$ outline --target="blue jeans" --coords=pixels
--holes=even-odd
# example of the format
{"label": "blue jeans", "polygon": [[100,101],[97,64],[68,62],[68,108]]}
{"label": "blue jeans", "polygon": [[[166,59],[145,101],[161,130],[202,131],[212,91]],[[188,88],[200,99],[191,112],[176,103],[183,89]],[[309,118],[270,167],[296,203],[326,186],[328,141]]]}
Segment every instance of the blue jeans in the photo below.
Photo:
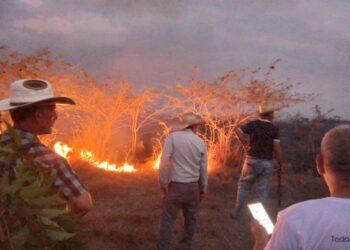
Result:
{"label": "blue jeans", "polygon": [[255,196],[253,200],[263,202],[267,198],[271,179],[273,172],[273,160],[259,159],[258,158],[246,157],[241,173],[241,175],[238,183],[238,187],[235,207],[235,211],[239,212],[244,204],[248,193],[251,189],[256,180],[257,183]]}

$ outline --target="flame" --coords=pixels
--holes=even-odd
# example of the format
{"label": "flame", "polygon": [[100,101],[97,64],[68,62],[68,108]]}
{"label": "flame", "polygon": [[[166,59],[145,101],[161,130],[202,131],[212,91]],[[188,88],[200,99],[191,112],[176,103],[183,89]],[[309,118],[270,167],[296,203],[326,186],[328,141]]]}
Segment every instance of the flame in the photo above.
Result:
{"label": "flame", "polygon": [[[124,163],[122,166],[118,167],[114,164],[109,163],[108,161],[104,161],[100,162],[95,160],[92,152],[86,150],[82,150],[80,153],[80,157],[81,159],[90,163],[98,167],[99,168],[104,169],[108,171],[119,172],[134,172],[138,171],[134,168],[134,166],[127,164],[129,163]],[[54,148],[55,152],[64,157],[65,158],[69,159],[68,153],[73,152],[73,149],[67,145],[62,143],[63,142],[57,141],[59,142],[55,143]]]}
{"label": "flame", "polygon": [[67,145],[62,143],[62,142],[59,141],[54,144],[54,148],[55,152],[65,158],[69,159],[69,158],[68,154],[73,151],[73,149]]}
{"label": "flame", "polygon": [[153,165],[153,169],[159,169],[160,163],[160,161],[162,153],[160,153],[155,161]]}
{"label": "flame", "polygon": [[82,159],[91,163],[99,168],[104,169],[108,171],[119,172],[134,172],[138,171],[134,168],[134,166],[127,164],[129,163],[124,163],[122,166],[118,167],[117,168],[116,164],[112,164],[107,161],[99,162],[95,160],[94,160],[92,152],[86,150],[82,150],[80,154],[81,159]]}

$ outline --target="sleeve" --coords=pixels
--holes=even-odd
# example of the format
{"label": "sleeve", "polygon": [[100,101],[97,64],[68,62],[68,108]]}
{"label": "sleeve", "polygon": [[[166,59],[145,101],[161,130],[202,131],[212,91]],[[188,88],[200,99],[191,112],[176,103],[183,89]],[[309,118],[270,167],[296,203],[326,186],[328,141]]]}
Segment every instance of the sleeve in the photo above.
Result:
{"label": "sleeve", "polygon": [[86,192],[86,190],[84,186],[80,181],[77,175],[71,167],[67,160],[63,158],[57,158],[57,160],[55,166],[56,174],[56,178],[54,182],[54,185],[58,187],[60,190],[63,196],[70,200],[79,196]]}
{"label": "sleeve", "polygon": [[208,160],[206,147],[204,143],[203,142],[203,147],[204,149],[202,153],[201,151],[200,169],[200,177],[199,182],[200,190],[202,191],[206,191],[208,184]]}
{"label": "sleeve", "polygon": [[282,250],[293,249],[301,249],[300,247],[298,234],[297,230],[293,228],[293,227],[286,217],[285,217],[280,213],[277,220],[274,230],[271,237],[269,241],[264,249],[267,250],[273,250],[278,249]]}
{"label": "sleeve", "polygon": [[159,183],[161,188],[166,188],[168,185],[170,177],[170,163],[173,151],[173,137],[171,133],[166,140],[164,144],[164,146],[162,154],[160,161],[159,170]]}
{"label": "sleeve", "polygon": [[279,128],[274,126],[273,133],[273,134],[272,136],[274,140],[279,140]]}
{"label": "sleeve", "polygon": [[79,196],[86,192],[84,185],[80,181],[77,175],[71,167],[67,160],[46,147],[41,145],[36,145],[32,149],[36,160],[41,163],[45,167],[50,170],[51,174],[54,176],[54,186],[58,188],[61,194],[65,199],[69,200]]}

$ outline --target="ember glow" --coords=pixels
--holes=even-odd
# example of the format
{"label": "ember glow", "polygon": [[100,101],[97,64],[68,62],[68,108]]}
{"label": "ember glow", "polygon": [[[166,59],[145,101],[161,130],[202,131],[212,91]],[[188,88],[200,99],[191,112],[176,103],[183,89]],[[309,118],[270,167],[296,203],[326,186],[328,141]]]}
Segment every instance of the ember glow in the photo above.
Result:
{"label": "ember glow", "polygon": [[[127,164],[129,163],[124,163],[122,166],[118,167],[114,164],[109,163],[108,161],[104,161],[100,162],[95,160],[92,152],[86,150],[82,150],[80,153],[80,157],[81,159],[107,171],[120,172],[134,172],[138,171],[134,168],[134,166]],[[63,142],[59,142],[55,143],[54,148],[55,152],[64,157],[68,159],[69,158],[68,153],[73,152],[73,149],[67,145],[62,143]]]}

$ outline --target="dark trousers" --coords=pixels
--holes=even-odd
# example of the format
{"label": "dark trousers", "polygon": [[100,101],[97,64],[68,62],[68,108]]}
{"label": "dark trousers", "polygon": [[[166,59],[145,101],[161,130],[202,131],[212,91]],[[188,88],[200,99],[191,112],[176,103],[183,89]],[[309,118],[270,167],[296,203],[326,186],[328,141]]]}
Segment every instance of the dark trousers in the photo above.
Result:
{"label": "dark trousers", "polygon": [[173,225],[176,219],[179,208],[182,210],[184,218],[184,231],[182,239],[180,243],[180,249],[192,249],[192,239],[195,231],[199,201],[199,187],[197,182],[193,183],[177,183],[171,182],[168,187],[168,194],[164,197],[162,207],[162,214],[160,228],[160,239],[158,245],[158,249],[163,250],[167,250],[171,248],[171,241]]}

